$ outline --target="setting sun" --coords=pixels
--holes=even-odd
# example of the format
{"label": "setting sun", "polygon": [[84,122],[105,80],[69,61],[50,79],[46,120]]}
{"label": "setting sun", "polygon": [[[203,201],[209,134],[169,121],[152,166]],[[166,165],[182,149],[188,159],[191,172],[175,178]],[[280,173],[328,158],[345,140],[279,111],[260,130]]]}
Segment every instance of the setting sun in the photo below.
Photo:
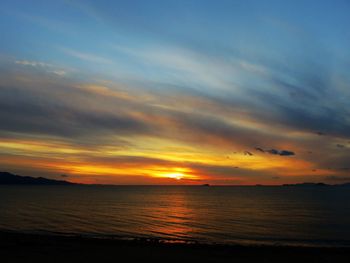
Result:
{"label": "setting sun", "polygon": [[184,178],[185,175],[182,173],[168,173],[170,174],[166,174],[166,177],[178,180],[182,180],[180,179]]}

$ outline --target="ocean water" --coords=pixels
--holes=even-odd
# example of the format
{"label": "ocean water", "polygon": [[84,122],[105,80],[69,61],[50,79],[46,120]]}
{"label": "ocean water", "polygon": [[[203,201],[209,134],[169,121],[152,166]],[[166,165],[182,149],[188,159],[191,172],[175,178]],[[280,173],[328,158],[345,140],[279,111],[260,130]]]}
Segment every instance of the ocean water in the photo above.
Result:
{"label": "ocean water", "polygon": [[147,238],[173,242],[192,242],[230,244],[258,244],[320,246],[350,246],[350,188],[340,187],[251,187],[157,186],[0,186],[0,230],[12,231],[70,235],[83,235],[110,238]]}

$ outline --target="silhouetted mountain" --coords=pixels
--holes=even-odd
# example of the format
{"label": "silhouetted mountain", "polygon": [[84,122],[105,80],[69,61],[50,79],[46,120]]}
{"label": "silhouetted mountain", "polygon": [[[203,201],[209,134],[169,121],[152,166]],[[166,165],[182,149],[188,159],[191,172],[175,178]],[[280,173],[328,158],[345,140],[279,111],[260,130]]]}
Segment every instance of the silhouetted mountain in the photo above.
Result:
{"label": "silhouetted mountain", "polygon": [[0,185],[8,184],[17,185],[74,185],[74,183],[58,180],[54,180],[41,177],[36,178],[27,176],[22,176],[16,175],[6,172],[0,172]]}

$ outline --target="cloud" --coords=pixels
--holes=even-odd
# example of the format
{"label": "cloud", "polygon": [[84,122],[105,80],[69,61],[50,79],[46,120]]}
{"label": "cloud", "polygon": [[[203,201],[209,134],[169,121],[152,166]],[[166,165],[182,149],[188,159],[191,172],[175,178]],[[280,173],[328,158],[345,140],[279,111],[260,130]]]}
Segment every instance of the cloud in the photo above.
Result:
{"label": "cloud", "polygon": [[85,138],[85,142],[94,141],[100,141],[100,139],[105,139],[107,135],[120,134],[148,134],[152,129],[146,121],[129,113],[128,108],[132,108],[135,104],[129,100],[115,96],[107,96],[103,93],[95,92],[93,90],[76,87],[74,83],[63,80],[29,73],[20,77],[17,74],[18,79],[12,79],[12,77],[4,77],[0,90],[0,116],[1,120],[0,125],[0,131],[27,134],[50,135],[62,137],[67,139],[74,138]]}
{"label": "cloud", "polygon": [[271,150],[266,150],[266,152],[274,155],[279,155],[279,151],[274,149],[269,149]]}
{"label": "cloud", "polygon": [[[252,114],[257,118],[268,123],[275,124],[299,131],[304,131],[316,134],[321,136],[325,134],[344,138],[348,137],[350,128],[350,123],[347,117],[350,110],[343,99],[337,95],[337,83],[331,81],[332,70],[325,65],[319,65],[312,61],[305,61],[305,65],[310,65],[309,68],[302,67],[298,70],[293,70],[286,66],[277,64],[272,67],[270,62],[269,73],[265,75],[262,81],[268,83],[272,87],[270,92],[266,89],[256,90],[254,96],[264,103],[262,106],[267,110],[259,111],[255,110]],[[282,70],[276,71],[275,66],[280,66]],[[348,94],[340,92],[344,96],[348,98]],[[298,95],[290,97],[290,93]]]}
{"label": "cloud", "polygon": [[36,61],[20,60],[16,60],[15,63],[18,64],[26,66],[41,67],[53,67],[53,65],[47,63]]}
{"label": "cloud", "polygon": [[295,153],[291,151],[289,151],[283,150],[279,152],[279,155],[284,156],[290,156],[295,155]]}
{"label": "cloud", "polygon": [[274,155],[287,156],[291,156],[295,155],[295,153],[291,151],[285,150],[279,150],[273,149],[265,150],[259,147],[254,148],[258,151],[265,153],[268,153]]}
{"label": "cloud", "polygon": [[90,62],[102,64],[112,64],[113,62],[113,61],[107,58],[97,55],[90,53],[83,52],[74,50],[75,49],[65,48],[61,47],[60,50],[64,52],[64,53],[76,58],[78,58],[78,59]]}
{"label": "cloud", "polygon": [[258,151],[263,152],[265,152],[262,148],[258,147],[254,148]]}
{"label": "cloud", "polygon": [[253,154],[252,153],[248,151],[244,151],[244,155],[253,156]]}
{"label": "cloud", "polygon": [[[230,148],[234,147],[239,150],[259,144],[262,140],[266,144],[278,144],[290,139],[280,132],[265,126],[266,124],[250,119],[250,115],[246,116],[240,105],[232,105],[225,101],[197,91],[182,89],[176,87],[163,90],[150,90],[146,88],[134,88],[127,86],[113,85],[109,87],[91,83],[78,83],[68,79],[63,80],[46,77],[32,72],[17,74],[16,80],[4,75],[1,93],[2,120],[1,129],[10,132],[31,133],[52,135],[88,141],[110,140],[109,137],[113,135],[122,136],[151,136],[205,146]],[[281,154],[285,156],[292,154],[287,151]]]}
{"label": "cloud", "polygon": [[67,69],[64,69],[55,65],[39,61],[21,60],[16,60],[15,63],[16,64],[24,66],[29,66],[35,68],[41,69],[49,73],[51,73],[59,76],[63,76],[67,74],[68,73]]}
{"label": "cloud", "polygon": [[68,73],[64,70],[55,70],[51,71],[51,72],[57,75],[62,76],[66,75]]}
{"label": "cloud", "polygon": [[[285,170],[289,174],[301,174],[303,169],[310,171],[315,166],[320,172],[330,159],[339,167],[345,166],[345,161],[334,162],[346,156],[346,150],[334,152],[334,144],[339,141],[331,133],[327,137],[327,141],[320,142],[320,137],[302,127],[285,125],[280,120],[289,116],[275,112],[275,104],[270,109],[264,100],[258,102],[254,99],[241,100],[243,95],[250,96],[249,89],[240,92],[238,100],[233,94],[223,92],[224,96],[209,93],[205,90],[191,89],[186,86],[170,85],[169,83],[144,81],[142,85],[138,82],[97,81],[98,76],[90,76],[83,80],[81,76],[75,79],[52,77],[40,73],[45,71],[39,64],[25,62],[28,66],[17,63],[12,71],[17,74],[7,74],[2,70],[2,82],[0,86],[0,135],[12,138],[39,138],[43,141],[50,137],[72,144],[68,147],[92,147],[90,152],[79,152],[80,158],[86,163],[95,161],[99,165],[113,166],[113,163],[104,163],[97,160],[101,155],[123,155],[129,151],[142,156],[162,156],[163,162],[157,160],[156,165],[167,167],[174,165],[187,167],[199,174],[226,179],[243,181],[252,176],[261,180],[271,180],[272,176],[281,176],[278,169],[273,167],[291,166]],[[229,151],[243,152],[247,149],[251,149],[256,145],[270,145],[270,147],[255,147],[256,151],[287,157],[299,153],[297,158],[267,158],[269,156],[246,151],[250,157],[240,161],[240,156],[235,156],[227,160],[220,160],[218,156],[226,156]],[[114,165],[133,167],[153,165],[154,159],[148,162],[136,158],[131,162],[126,158],[115,160]],[[165,151],[168,144],[186,145],[187,149]],[[176,162],[172,163],[167,160],[185,159],[189,155],[192,163]],[[205,154],[206,166],[202,162],[195,163],[194,159]],[[43,155],[64,156],[59,153],[39,152]],[[312,148],[314,154],[305,156],[301,154]],[[42,70],[34,71],[29,67],[35,67]],[[158,143],[148,143],[157,139]],[[84,160],[89,155],[92,160]],[[227,162],[232,162],[230,167]]]}
{"label": "cloud", "polygon": [[[142,61],[147,65],[147,72],[154,70],[163,76],[171,76],[171,82],[179,87],[183,84],[185,93],[199,92],[201,98],[207,97],[214,105],[221,104],[220,108],[228,110],[225,114],[232,113],[234,118],[239,118],[238,111],[251,121],[277,129],[301,131],[315,134],[316,129],[318,135],[328,134],[332,136],[346,137],[350,128],[350,124],[347,117],[350,112],[345,100],[336,95],[332,90],[337,90],[337,83],[332,81],[332,69],[325,64],[320,64],[311,57],[306,56],[302,67],[297,59],[291,57],[289,66],[278,60],[274,61],[261,58],[249,58],[238,55],[230,55],[228,59],[217,54],[213,55],[207,50],[193,50],[189,48],[148,46],[142,48],[117,46],[116,50]],[[325,56],[325,60],[329,59],[329,55]],[[346,84],[348,80],[343,80]]]}
{"label": "cloud", "polygon": [[130,116],[124,116],[103,111],[97,112],[81,109],[56,101],[48,100],[44,103],[37,103],[33,100],[28,99],[25,103],[21,102],[26,98],[25,94],[17,93],[18,99],[3,101],[0,107],[1,111],[0,116],[1,116],[0,129],[3,130],[17,132],[30,132],[40,134],[49,134],[67,137],[72,137],[83,136],[88,134],[92,135],[98,133],[102,134],[111,133],[145,133],[147,129],[147,124]]}

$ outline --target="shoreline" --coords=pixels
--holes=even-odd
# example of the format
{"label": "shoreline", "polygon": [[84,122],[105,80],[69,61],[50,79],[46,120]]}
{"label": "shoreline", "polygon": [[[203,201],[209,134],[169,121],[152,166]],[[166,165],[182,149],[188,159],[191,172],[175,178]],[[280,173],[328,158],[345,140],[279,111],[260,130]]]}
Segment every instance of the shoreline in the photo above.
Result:
{"label": "shoreline", "polygon": [[298,260],[308,260],[305,262],[350,262],[350,247],[320,247],[288,246],[256,245],[233,245],[211,244],[189,243],[175,243],[161,242],[156,239],[139,239],[127,240],[89,237],[83,236],[66,236],[50,234],[35,234],[0,231],[0,258],[1,262],[100,262],[133,261],[170,262],[178,262],[182,260],[187,260],[205,262],[227,262],[231,261],[244,262],[295,262]]}
{"label": "shoreline", "polygon": [[102,240],[114,242],[143,243],[141,244],[170,244],[188,246],[227,247],[259,247],[304,248],[318,249],[329,248],[338,248],[350,249],[350,240],[311,240],[279,239],[274,240],[264,239],[258,240],[240,239],[224,242],[212,242],[203,240],[189,239],[174,239],[151,236],[127,236],[112,234],[104,234],[80,233],[41,231],[19,231],[7,229],[0,229],[0,235],[14,235],[39,236],[49,238],[68,238],[75,239],[75,238],[87,240]]}

